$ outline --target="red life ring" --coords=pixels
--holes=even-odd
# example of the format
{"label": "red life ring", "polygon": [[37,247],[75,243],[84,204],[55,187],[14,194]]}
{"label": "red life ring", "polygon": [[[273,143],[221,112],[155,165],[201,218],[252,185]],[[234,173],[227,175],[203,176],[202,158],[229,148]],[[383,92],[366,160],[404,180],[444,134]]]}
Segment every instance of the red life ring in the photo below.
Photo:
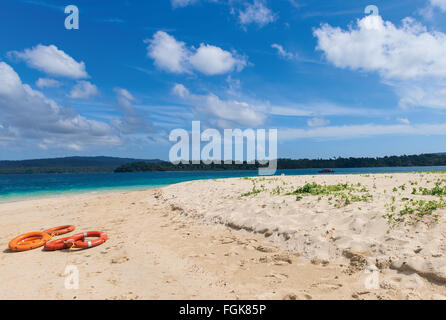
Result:
{"label": "red life ring", "polygon": [[[93,247],[100,245],[106,241],[107,241],[108,237],[106,233],[97,231],[90,231],[88,232],[84,232],[82,237],[83,241],[77,239],[74,243],[74,247],[77,248],[81,248],[85,249]],[[97,237],[99,238],[93,241],[85,241],[86,236],[87,237]]]}
{"label": "red life ring", "polygon": [[56,236],[65,234],[71,232],[75,230],[75,226],[71,225],[64,225],[66,226],[61,226],[49,229],[44,231],[44,232],[49,234],[53,236]]}
{"label": "red life ring", "polygon": [[74,246],[74,242],[76,241],[84,238],[84,234],[83,233],[79,233],[68,237],[54,240],[46,243],[44,249],[47,251],[52,251],[66,249],[70,248]]}

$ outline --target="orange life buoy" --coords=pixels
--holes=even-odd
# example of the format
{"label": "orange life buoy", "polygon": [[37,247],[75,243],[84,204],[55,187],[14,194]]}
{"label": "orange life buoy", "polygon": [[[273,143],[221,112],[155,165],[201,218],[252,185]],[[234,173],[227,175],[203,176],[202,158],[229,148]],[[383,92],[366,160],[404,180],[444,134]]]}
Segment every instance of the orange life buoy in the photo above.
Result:
{"label": "orange life buoy", "polygon": [[14,251],[25,251],[33,249],[40,247],[45,244],[51,239],[50,235],[44,232],[30,232],[32,233],[27,233],[19,236],[13,239],[9,243],[9,248]]}
{"label": "orange life buoy", "polygon": [[64,225],[66,226],[61,226],[49,229],[44,231],[44,232],[54,236],[62,235],[73,231],[74,229],[75,231],[75,226],[71,225]]}
{"label": "orange life buoy", "polygon": [[[106,233],[97,231],[91,231],[89,232],[84,232],[82,237],[83,241],[79,240],[75,241],[74,243],[74,247],[77,248],[82,248],[84,249],[94,247],[99,245],[107,241],[108,237]],[[85,241],[86,236],[87,237],[97,237],[99,238],[93,241]]]}
{"label": "orange life buoy", "polygon": [[68,237],[54,240],[46,243],[44,249],[47,251],[54,251],[58,250],[67,249],[73,247],[75,241],[78,240],[85,238],[83,233],[79,233]]}

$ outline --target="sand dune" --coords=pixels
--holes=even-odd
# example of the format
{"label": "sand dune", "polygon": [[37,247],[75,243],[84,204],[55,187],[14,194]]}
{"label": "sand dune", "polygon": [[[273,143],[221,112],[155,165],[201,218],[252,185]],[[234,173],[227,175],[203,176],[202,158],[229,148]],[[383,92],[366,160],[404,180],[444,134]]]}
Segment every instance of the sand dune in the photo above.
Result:
{"label": "sand dune", "polygon": [[[62,196],[0,204],[0,243],[4,249],[0,254],[0,299],[316,299],[443,299],[446,295],[446,247],[444,241],[446,226],[440,196],[422,194],[421,188],[432,189],[446,174],[388,174],[364,176],[306,176],[216,180],[187,182],[155,190]],[[109,241],[94,249],[47,252],[40,249],[19,253],[8,252],[7,245],[10,239],[21,233],[41,230],[62,224],[75,224],[78,231],[99,230],[109,233]],[[79,289],[66,289],[64,271],[69,264],[79,269]],[[329,192],[316,195],[305,193],[289,194],[308,183],[320,186],[339,186]],[[427,209],[418,200],[432,201],[439,209],[421,215],[418,209]]]}

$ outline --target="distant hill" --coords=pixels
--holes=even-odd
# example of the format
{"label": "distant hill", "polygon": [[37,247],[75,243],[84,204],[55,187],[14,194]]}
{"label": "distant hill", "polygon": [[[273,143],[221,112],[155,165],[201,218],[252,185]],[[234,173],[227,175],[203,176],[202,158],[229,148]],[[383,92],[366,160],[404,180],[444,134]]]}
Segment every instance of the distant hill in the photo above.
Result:
{"label": "distant hill", "polygon": [[156,159],[150,160],[110,157],[98,156],[100,157],[68,157],[60,158],[40,159],[13,161],[0,161],[0,174],[21,174],[58,173],[92,173],[113,172],[118,167],[125,164],[144,161],[146,163],[152,163],[161,162],[161,160]]}

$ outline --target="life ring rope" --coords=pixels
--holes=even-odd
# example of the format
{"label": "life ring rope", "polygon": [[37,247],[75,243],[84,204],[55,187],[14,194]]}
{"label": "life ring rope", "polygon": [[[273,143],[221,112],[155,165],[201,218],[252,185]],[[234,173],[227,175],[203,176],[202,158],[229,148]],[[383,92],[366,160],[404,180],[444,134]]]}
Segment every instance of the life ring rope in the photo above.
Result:
{"label": "life ring rope", "polygon": [[[84,232],[83,235],[82,241],[78,240],[74,242],[74,247],[77,248],[81,248],[86,249],[98,246],[102,244],[108,240],[108,237],[106,233],[98,231],[90,231],[88,232]],[[85,241],[85,237],[86,239],[88,237],[97,237],[97,239],[93,240]]]}
{"label": "life ring rope", "polygon": [[[67,249],[70,250],[75,248],[86,249],[98,246],[102,244],[107,241],[108,237],[106,233],[97,231],[90,231],[76,234],[65,238],[58,239],[51,241],[46,244],[44,250],[51,251]],[[97,237],[97,239],[85,241],[86,237]]]}

